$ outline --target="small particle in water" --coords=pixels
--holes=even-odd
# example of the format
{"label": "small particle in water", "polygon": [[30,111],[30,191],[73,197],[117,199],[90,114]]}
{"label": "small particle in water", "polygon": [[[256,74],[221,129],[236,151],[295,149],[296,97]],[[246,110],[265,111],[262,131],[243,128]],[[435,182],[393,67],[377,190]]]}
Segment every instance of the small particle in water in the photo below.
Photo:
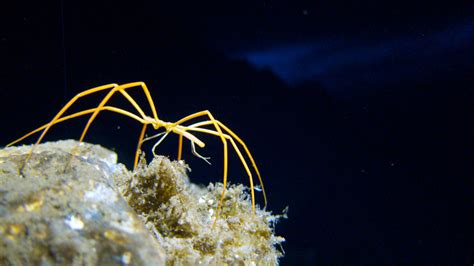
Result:
{"label": "small particle in water", "polygon": [[83,229],[84,225],[83,221],[79,218],[74,216],[75,215],[70,215],[65,221],[65,222],[71,229],[75,230],[79,230]]}

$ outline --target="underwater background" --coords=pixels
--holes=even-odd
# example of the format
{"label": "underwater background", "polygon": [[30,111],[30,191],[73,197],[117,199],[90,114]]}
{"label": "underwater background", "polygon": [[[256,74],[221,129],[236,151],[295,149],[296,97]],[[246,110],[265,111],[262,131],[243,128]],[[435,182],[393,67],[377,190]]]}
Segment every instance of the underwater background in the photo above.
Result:
{"label": "underwater background", "polygon": [[[265,1],[166,2],[162,1],[46,2],[24,1],[2,7],[0,38],[0,114],[2,123],[0,137],[4,145],[50,120],[68,100],[82,90],[105,84],[144,81],[151,90],[160,118],[170,122],[206,108],[237,133],[248,145],[260,169],[268,196],[268,208],[278,215],[289,205],[288,218],[276,225],[276,234],[286,238],[281,265],[467,265],[473,263],[472,242],[474,131],[473,91],[474,83],[474,6],[471,1],[443,3],[427,1]],[[119,155],[119,161],[131,167],[141,126],[130,119],[112,114],[101,113],[85,140],[115,150]],[[200,153],[211,158],[212,166],[193,156],[187,145],[183,157],[193,170],[190,179],[205,184],[222,180],[222,147],[217,138],[202,136],[207,145]],[[79,138],[86,120],[78,119],[57,126],[47,135],[46,140]],[[231,183],[249,183],[237,157],[231,153],[229,179]],[[160,154],[176,159],[177,137],[172,135],[158,149]],[[80,101],[71,111],[83,110],[97,105],[103,94]],[[145,107],[146,98],[138,90],[131,94]],[[129,107],[120,97],[113,97],[113,105]],[[151,143],[143,148],[150,158]],[[35,136],[24,143],[36,141]],[[261,193],[257,193],[262,206]]]}

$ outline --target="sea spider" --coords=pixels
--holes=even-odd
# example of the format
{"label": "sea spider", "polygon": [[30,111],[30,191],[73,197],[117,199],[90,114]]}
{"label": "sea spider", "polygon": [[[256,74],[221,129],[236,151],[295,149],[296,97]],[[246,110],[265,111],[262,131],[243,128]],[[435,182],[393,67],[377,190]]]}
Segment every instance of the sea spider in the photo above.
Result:
{"label": "sea spider", "polygon": [[[32,131],[20,138],[6,145],[11,146],[36,133],[42,131],[40,136],[29,152],[25,161],[25,165],[31,156],[36,145],[40,143],[50,128],[54,125],[62,122],[71,119],[89,114],[91,115],[78,142],[82,142],[90,126],[94,120],[101,111],[109,111],[129,117],[143,124],[136,151],[134,163],[134,168],[136,168],[139,158],[141,145],[145,141],[160,136],[162,138],[153,146],[153,154],[155,154],[155,149],[170,132],[179,135],[178,160],[182,158],[182,149],[183,137],[189,140],[192,146],[193,154],[207,161],[208,158],[202,156],[197,153],[195,149],[195,144],[202,148],[206,145],[191,132],[198,132],[213,135],[219,137],[223,144],[224,155],[223,168],[223,186],[224,186],[218,206],[214,223],[215,224],[224,200],[227,182],[228,168],[228,141],[230,142],[239,158],[246,172],[249,177],[252,206],[253,211],[255,212],[255,201],[254,188],[252,174],[245,159],[236,142],[237,141],[243,148],[257,175],[262,189],[265,205],[266,207],[267,201],[262,179],[260,173],[252,156],[246,144],[231,130],[221,122],[215,119],[211,113],[207,110],[197,112],[189,115],[173,123],[160,120],[157,114],[154,102],[148,89],[144,82],[135,82],[120,85],[116,84],[109,84],[89,89],[78,94],[69,101],[56,115],[50,122]],[[109,90],[109,91],[97,107],[81,111],[65,116],[63,116],[68,109],[80,98],[88,95]],[[145,95],[152,111],[153,117],[147,116],[139,105],[126,91],[132,88],[141,88]],[[112,96],[118,92],[122,94],[133,106],[138,113],[138,115],[116,107],[106,105]],[[148,125],[151,125],[156,130],[163,128],[165,131],[145,139],[145,133]],[[198,122],[186,126],[182,124],[199,117],[205,117],[209,120]],[[206,126],[211,126],[211,128],[206,128]]]}

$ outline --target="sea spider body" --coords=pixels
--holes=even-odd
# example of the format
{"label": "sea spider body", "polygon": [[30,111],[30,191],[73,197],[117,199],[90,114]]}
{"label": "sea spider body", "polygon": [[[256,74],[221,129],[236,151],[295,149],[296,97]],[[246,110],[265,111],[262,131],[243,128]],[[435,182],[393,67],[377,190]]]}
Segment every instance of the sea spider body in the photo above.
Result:
{"label": "sea spider body", "polygon": [[[169,133],[173,133],[179,135],[178,160],[182,158],[182,149],[183,137],[190,141],[193,154],[208,162],[206,157],[199,155],[195,149],[195,144],[202,148],[206,145],[194,135],[197,133],[202,133],[216,136],[220,138],[223,144],[224,155],[223,176],[223,182],[224,188],[217,209],[215,223],[219,214],[224,199],[227,182],[228,162],[228,141],[231,144],[243,165],[249,177],[252,203],[252,208],[255,212],[255,201],[254,188],[252,174],[245,158],[240,149],[243,148],[259,180],[262,190],[266,207],[267,201],[262,179],[253,157],[245,143],[231,130],[221,122],[215,119],[209,110],[205,110],[191,114],[183,118],[176,122],[166,122],[159,119],[154,102],[148,89],[144,82],[134,82],[120,85],[116,84],[109,84],[89,89],[78,94],[69,101],[56,115],[50,122],[28,133],[22,137],[6,145],[11,146],[36,133],[42,131],[41,135],[31,149],[27,157],[23,166],[27,163],[33,152],[35,146],[39,144],[52,126],[67,120],[86,115],[90,115],[89,119],[78,142],[83,141],[88,130],[94,120],[101,111],[108,111],[120,114],[133,119],[139,122],[143,125],[139,138],[134,161],[134,169],[137,165],[141,146],[143,142],[157,137],[161,137],[153,147],[152,151],[156,156],[155,149],[162,142]],[[67,110],[79,99],[88,95],[109,90],[97,107],[88,109],[64,116]],[[141,88],[145,95],[152,112],[152,116],[146,115],[140,106],[130,95],[127,91],[133,88]],[[113,106],[107,105],[111,97],[119,92],[125,99],[131,103],[138,114]],[[145,136],[148,124],[152,126],[155,131],[164,128],[164,131],[147,138]],[[188,125],[183,124],[200,117],[204,117],[208,119]]]}

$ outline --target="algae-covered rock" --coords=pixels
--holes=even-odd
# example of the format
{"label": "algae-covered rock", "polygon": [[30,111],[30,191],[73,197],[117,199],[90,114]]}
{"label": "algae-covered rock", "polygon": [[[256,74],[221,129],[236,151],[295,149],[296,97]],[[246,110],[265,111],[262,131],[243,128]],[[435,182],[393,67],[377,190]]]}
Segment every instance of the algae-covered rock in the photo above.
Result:
{"label": "algae-covered rock", "polygon": [[226,194],[221,211],[215,225],[216,211],[223,187],[222,183],[211,184],[206,188],[191,184],[186,174],[188,168],[183,162],[171,161],[167,157],[158,156],[147,166],[143,163],[130,177],[122,181],[120,187],[125,198],[143,219],[165,249],[168,256],[167,265],[277,265],[281,254],[275,247],[285,239],[275,236],[272,226],[278,217],[257,208],[256,213],[252,211],[251,201],[245,187],[241,185],[233,185],[227,188]]}
{"label": "algae-covered rock", "polygon": [[[6,148],[0,151],[0,265],[164,265],[164,251],[153,238],[135,213],[115,188],[112,176],[126,170],[121,166],[116,164],[116,155],[106,149],[84,143],[79,146],[73,141],[61,141],[53,143],[48,143],[37,146],[27,164],[23,164],[31,146]],[[71,160],[70,150],[77,146],[77,157]]]}
{"label": "algae-covered rock", "polygon": [[[59,141],[38,145],[28,162],[23,164],[32,146],[13,147],[0,150],[0,265],[202,265],[277,265],[281,254],[276,247],[285,239],[274,235],[273,226],[279,217],[258,208],[253,212],[247,189],[241,185],[233,185],[228,188],[219,217],[216,221],[216,210],[223,188],[221,183],[211,184],[206,188],[190,183],[187,174],[188,168],[183,161],[171,161],[166,157],[158,156],[147,166],[143,158],[137,170],[133,172],[116,163],[116,154],[99,146],[73,141]],[[75,156],[71,160],[71,150]]]}

